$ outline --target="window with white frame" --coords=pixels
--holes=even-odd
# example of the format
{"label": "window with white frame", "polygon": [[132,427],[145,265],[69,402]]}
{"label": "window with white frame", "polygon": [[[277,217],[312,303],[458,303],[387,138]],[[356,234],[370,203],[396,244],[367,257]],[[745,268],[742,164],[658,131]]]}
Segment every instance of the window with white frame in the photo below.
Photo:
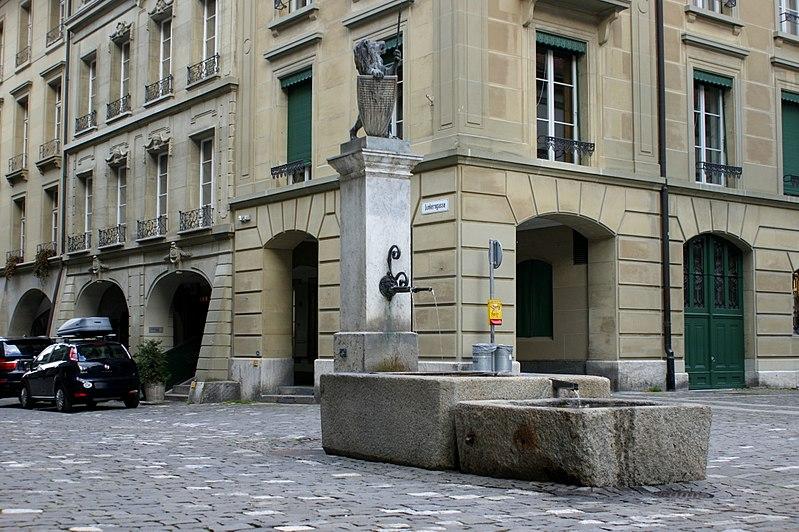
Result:
{"label": "window with white frame", "polygon": [[90,113],[95,110],[97,63],[96,59],[91,59],[88,64],[87,81],[87,112]]}
{"label": "window with white frame", "polygon": [[217,54],[217,4],[216,0],[204,0],[203,5],[203,59],[209,59]]}
{"label": "window with white frame", "polygon": [[594,149],[592,145],[580,141],[579,107],[579,89],[578,85],[580,57],[585,53],[585,43],[541,32],[537,32],[536,62],[537,156],[541,159],[580,164],[583,154]]}
{"label": "window with white frame", "polygon": [[708,10],[716,13],[729,15],[736,2],[733,0],[692,0],[694,5],[699,8]]}
{"label": "window with white frame", "polygon": [[61,127],[62,105],[61,82],[50,86],[53,92],[53,118],[54,132],[53,139],[60,139],[61,135]]}
{"label": "window with white frame", "polygon": [[206,139],[200,142],[200,198],[200,207],[204,207],[213,205],[214,163],[214,143],[213,139]]}
{"label": "window with white frame", "polygon": [[163,153],[158,155],[157,162],[157,168],[156,191],[157,196],[156,209],[156,217],[159,218],[167,215],[168,201],[168,153]]}
{"label": "window with white frame", "polygon": [[163,79],[171,74],[172,30],[171,20],[167,19],[160,23],[159,54],[159,79]]}
{"label": "window with white frame", "polygon": [[54,243],[58,241],[59,216],[59,212],[58,208],[59,202],[58,188],[55,187],[47,191],[50,207],[50,241]]}
{"label": "window with white frame", "polygon": [[19,101],[20,108],[21,132],[21,140],[20,153],[27,157],[29,142],[30,123],[29,121],[30,117],[29,112],[29,102],[27,97]]}
{"label": "window with white frame", "polygon": [[123,164],[116,169],[117,179],[116,224],[123,227],[126,223],[126,207],[127,185],[127,169]]}
{"label": "window with white frame", "polygon": [[25,246],[26,230],[26,202],[24,197],[16,201],[18,210],[19,220],[19,233],[18,235],[19,241],[18,240],[19,248],[24,255]]}
{"label": "window with white frame", "polygon": [[307,6],[312,4],[314,0],[284,0],[283,3],[288,9],[288,13],[294,12]]}
{"label": "window with white frame", "polygon": [[120,77],[119,98],[123,98],[129,94],[130,70],[130,41],[125,41],[120,48],[120,60],[119,71]]}
{"label": "window with white frame", "polygon": [[700,71],[694,71],[694,116],[696,181],[702,183],[726,186],[735,168],[728,165],[726,130],[725,94],[732,86],[732,80],[726,77]]}
{"label": "window with white frame", "polygon": [[84,182],[84,233],[90,236],[93,226],[93,177],[87,177]]}
{"label": "window with white frame", "polygon": [[780,28],[783,32],[795,35],[799,35],[799,0],[778,0],[778,19]]}

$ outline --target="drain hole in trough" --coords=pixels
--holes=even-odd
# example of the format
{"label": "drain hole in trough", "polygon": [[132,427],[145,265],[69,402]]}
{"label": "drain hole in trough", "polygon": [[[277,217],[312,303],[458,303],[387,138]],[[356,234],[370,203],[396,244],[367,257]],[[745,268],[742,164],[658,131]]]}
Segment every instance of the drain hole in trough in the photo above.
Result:
{"label": "drain hole in trough", "polygon": [[653,493],[654,496],[662,498],[687,499],[710,499],[714,498],[714,494],[698,491],[669,490]]}

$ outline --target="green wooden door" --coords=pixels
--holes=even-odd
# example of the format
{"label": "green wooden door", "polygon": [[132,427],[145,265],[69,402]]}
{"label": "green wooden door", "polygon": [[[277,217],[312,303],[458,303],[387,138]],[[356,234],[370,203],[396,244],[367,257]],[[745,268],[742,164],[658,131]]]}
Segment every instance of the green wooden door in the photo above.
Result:
{"label": "green wooden door", "polygon": [[552,266],[546,262],[535,260],[529,260],[517,264],[517,336],[522,338],[553,337],[553,297]]}
{"label": "green wooden door", "polygon": [[691,240],[685,247],[684,258],[685,335],[686,365],[691,389],[727,388],[744,387],[744,373],[743,291],[742,282],[742,254],[734,245],[720,238],[710,235],[702,235]]}

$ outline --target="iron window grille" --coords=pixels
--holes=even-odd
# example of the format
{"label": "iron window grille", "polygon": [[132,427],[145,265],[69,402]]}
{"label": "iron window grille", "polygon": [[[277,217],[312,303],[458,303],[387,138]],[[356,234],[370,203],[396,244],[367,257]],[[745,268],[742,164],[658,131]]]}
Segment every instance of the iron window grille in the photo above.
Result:
{"label": "iron window grille", "polygon": [[13,260],[19,263],[24,262],[24,251],[21,249],[17,249],[15,250],[7,251],[6,256],[6,263]]}
{"label": "iron window grille", "polygon": [[81,132],[96,126],[97,124],[96,115],[96,111],[92,111],[87,114],[80,117],[76,118],[75,129],[76,132]]}
{"label": "iron window grille", "polygon": [[72,253],[89,250],[91,246],[91,232],[85,232],[75,235],[71,235],[67,237],[67,252]]}
{"label": "iron window grille", "polygon": [[173,77],[171,74],[162,79],[145,87],[145,101],[149,102],[157,99],[172,93],[173,89]]}
{"label": "iron window grille", "polygon": [[55,27],[49,30],[46,35],[46,45],[50,46],[60,40],[63,36],[63,26],[64,25],[60,24]]}
{"label": "iron window grille", "polygon": [[99,247],[114,246],[112,245],[124,244],[126,240],[125,224],[121,224],[111,227],[99,230],[99,240],[98,238]]}
{"label": "iron window grille", "polygon": [[219,73],[219,54],[217,53],[210,57],[191,66],[187,67],[187,83],[190,84],[195,83]]}
{"label": "iron window grille", "polygon": [[126,94],[126,95],[119,99],[111,103],[107,104],[107,119],[111,119],[116,117],[131,110],[130,103],[130,94]]}
{"label": "iron window grille", "polygon": [[582,156],[591,156],[595,150],[595,144],[576,140],[550,136],[541,136],[538,140],[540,145],[544,146],[549,150],[555,151],[555,160],[561,160],[565,154],[572,154],[576,160]]}
{"label": "iron window grille", "polygon": [[37,254],[44,251],[48,251],[55,255],[56,253],[56,241],[48,242],[37,244]]}
{"label": "iron window grille", "polygon": [[55,139],[40,145],[39,153],[39,160],[43,160],[60,155],[60,139]]}
{"label": "iron window grille", "polygon": [[719,182],[724,183],[731,188],[737,188],[737,182],[742,176],[742,168],[739,167],[707,162],[699,162],[697,165],[697,170],[707,177],[707,182],[714,183]]}
{"label": "iron window grille", "polygon": [[137,240],[165,236],[167,232],[167,215],[162,215],[156,218],[147,220],[141,220],[137,221]]}
{"label": "iron window grille", "polygon": [[179,231],[185,231],[209,228],[212,226],[213,220],[213,207],[210,205],[205,205],[201,208],[185,212],[181,211],[179,213]]}
{"label": "iron window grille", "polygon": [[8,165],[8,172],[13,173],[21,171],[27,169],[27,154],[23,153],[10,158]]}
{"label": "iron window grille", "polygon": [[296,161],[285,164],[271,168],[271,174],[273,178],[279,178],[284,177],[288,178],[290,184],[292,184],[306,181],[310,179],[310,173],[311,165],[309,162],[301,161]]}
{"label": "iron window grille", "polygon": [[799,175],[785,175],[783,178],[784,194],[794,196],[799,196]]}
{"label": "iron window grille", "polygon": [[18,67],[24,64],[29,62],[31,57],[31,46],[27,46],[19,51],[16,55],[16,66]]}

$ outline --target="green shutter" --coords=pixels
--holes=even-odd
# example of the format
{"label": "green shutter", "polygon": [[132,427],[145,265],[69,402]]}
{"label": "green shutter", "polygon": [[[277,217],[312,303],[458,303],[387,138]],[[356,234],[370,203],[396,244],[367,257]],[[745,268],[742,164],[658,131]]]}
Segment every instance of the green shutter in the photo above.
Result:
{"label": "green shutter", "polygon": [[543,337],[553,337],[553,305],[552,282],[552,267],[547,263],[535,260],[528,260],[517,265],[517,336],[522,338]]}
{"label": "green shutter", "polygon": [[792,92],[783,90],[781,94],[782,94],[782,100],[788,102],[794,103],[795,104],[799,104],[799,94]]}
{"label": "green shutter", "polygon": [[796,144],[799,140],[799,104],[784,100],[782,101],[782,127],[783,159],[784,193],[790,195],[799,195],[798,179],[790,176],[799,176],[799,151]]}
{"label": "green shutter", "polygon": [[284,90],[292,86],[312,78],[312,69],[307,69],[302,71],[285,77],[280,79],[281,87]]}
{"label": "green shutter", "polygon": [[717,86],[728,89],[733,88],[733,82],[732,78],[707,72],[700,70],[694,70],[694,80],[699,82]]}
{"label": "green shutter", "polygon": [[395,35],[391,37],[384,40],[385,44],[386,56],[389,52],[393,52],[394,49],[398,47],[402,34],[398,34],[400,35]]}
{"label": "green shutter", "polygon": [[292,85],[287,89],[288,105],[287,138],[287,163],[301,161],[311,163],[312,135],[312,79],[307,79]]}
{"label": "green shutter", "polygon": [[580,54],[585,54],[587,50],[587,46],[585,42],[579,41],[564,37],[540,31],[536,31],[536,43],[547,47],[560,49]]}

